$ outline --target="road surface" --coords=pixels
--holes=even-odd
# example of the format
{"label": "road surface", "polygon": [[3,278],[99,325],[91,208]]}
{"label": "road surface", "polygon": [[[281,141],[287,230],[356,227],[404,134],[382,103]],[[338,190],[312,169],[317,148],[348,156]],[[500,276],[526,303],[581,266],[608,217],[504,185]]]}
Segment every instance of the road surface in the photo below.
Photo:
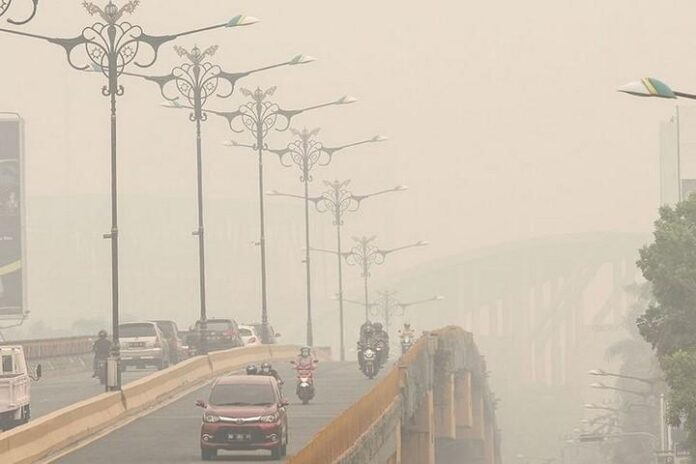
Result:
{"label": "road surface", "polygon": [[[104,437],[55,461],[62,464],[98,464],[196,463],[200,462],[199,433],[201,422],[202,410],[194,406],[195,400],[207,398],[210,387],[205,386],[177,401],[136,420]],[[316,376],[317,397],[308,405],[303,406],[294,395],[294,374],[289,367],[275,365],[286,382],[286,392],[290,401],[289,413],[289,455],[293,454],[303,447],[313,435],[368,391],[378,380],[368,380],[359,371],[356,363],[325,362],[320,364]],[[270,460],[269,452],[234,453],[222,451],[217,458],[217,462],[280,462]]]}

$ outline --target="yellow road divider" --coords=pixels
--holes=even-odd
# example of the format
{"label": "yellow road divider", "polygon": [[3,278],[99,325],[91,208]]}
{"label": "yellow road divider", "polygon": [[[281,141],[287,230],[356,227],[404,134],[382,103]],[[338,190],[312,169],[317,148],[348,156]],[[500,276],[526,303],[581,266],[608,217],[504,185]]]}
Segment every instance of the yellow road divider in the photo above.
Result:
{"label": "yellow road divider", "polygon": [[[242,368],[248,364],[271,360],[286,360],[294,358],[299,350],[299,346],[279,345],[265,345],[256,347],[239,348],[211,353],[207,356],[195,357],[126,385],[121,392],[105,393],[77,403],[44,416],[7,432],[0,433],[0,464],[29,464],[68,447],[148,407],[155,405],[176,394],[220,375]],[[330,348],[316,348],[315,353],[322,361],[331,359]]]}

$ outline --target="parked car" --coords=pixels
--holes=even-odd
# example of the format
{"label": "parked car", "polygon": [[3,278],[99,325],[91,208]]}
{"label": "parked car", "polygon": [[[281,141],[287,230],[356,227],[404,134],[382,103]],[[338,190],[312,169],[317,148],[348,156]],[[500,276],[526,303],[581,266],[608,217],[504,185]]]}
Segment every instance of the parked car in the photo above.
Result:
{"label": "parked car", "polygon": [[240,335],[245,346],[254,346],[261,345],[261,339],[255,327],[251,325],[239,325]]}
{"label": "parked car", "polygon": [[23,349],[21,345],[0,346],[0,432],[28,422],[31,415],[31,401],[30,386],[31,380],[38,380],[41,376],[41,364],[37,365],[35,373],[29,373]]}
{"label": "parked car", "polygon": [[203,460],[210,460],[215,458],[220,450],[240,451],[245,450],[269,450],[273,459],[279,459],[286,455],[288,440],[288,422],[286,408],[289,403],[282,396],[277,382],[273,377],[236,375],[221,377],[214,383],[208,401],[198,400],[195,405],[204,408],[200,436],[201,456]]}
{"label": "parked car", "polygon": [[[208,351],[222,350],[227,349],[244,346],[237,322],[231,319],[208,319],[206,322],[206,339]],[[200,350],[200,341],[202,321],[198,320],[189,333],[187,342],[189,349],[193,349],[197,354]]]}
{"label": "parked car", "polygon": [[169,320],[155,320],[155,322],[165,338],[169,346],[169,359],[171,364],[175,364],[182,360],[184,357],[183,343],[179,335],[178,325],[173,321]]}
{"label": "parked car", "polygon": [[121,347],[120,353],[121,357],[121,369],[125,370],[129,366],[133,366],[139,368],[144,368],[148,366],[153,366],[159,369],[164,369],[170,365],[169,345],[164,335],[155,322],[132,322],[130,323],[124,323],[119,325],[119,339]]}
{"label": "parked car", "polygon": [[[266,344],[277,344],[277,339],[282,335],[276,332],[271,325],[268,325],[268,329],[269,339]],[[252,323],[250,324],[246,324],[254,327],[258,335],[261,337],[263,343],[263,324],[259,323]]]}

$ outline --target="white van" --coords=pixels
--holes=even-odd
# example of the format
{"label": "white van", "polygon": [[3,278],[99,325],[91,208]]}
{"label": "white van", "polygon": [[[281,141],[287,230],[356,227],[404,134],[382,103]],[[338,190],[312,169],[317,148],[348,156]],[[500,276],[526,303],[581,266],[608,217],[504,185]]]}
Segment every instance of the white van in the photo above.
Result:
{"label": "white van", "polygon": [[38,380],[41,375],[41,365],[37,366],[35,375],[29,372],[22,347],[18,345],[0,346],[0,430],[6,430],[25,423],[30,419],[31,411],[30,384],[32,380]]}

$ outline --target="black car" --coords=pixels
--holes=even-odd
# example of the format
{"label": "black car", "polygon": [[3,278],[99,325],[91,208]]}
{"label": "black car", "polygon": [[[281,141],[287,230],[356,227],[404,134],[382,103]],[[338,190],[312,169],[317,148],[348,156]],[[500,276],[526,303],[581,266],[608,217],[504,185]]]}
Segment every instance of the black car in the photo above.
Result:
{"label": "black car", "polygon": [[[242,340],[237,322],[231,319],[208,319],[206,322],[206,342],[208,351],[223,350],[237,347],[241,347],[244,345]],[[202,321],[198,320],[188,335],[187,342],[188,346],[196,352],[200,352],[201,329]]]}

